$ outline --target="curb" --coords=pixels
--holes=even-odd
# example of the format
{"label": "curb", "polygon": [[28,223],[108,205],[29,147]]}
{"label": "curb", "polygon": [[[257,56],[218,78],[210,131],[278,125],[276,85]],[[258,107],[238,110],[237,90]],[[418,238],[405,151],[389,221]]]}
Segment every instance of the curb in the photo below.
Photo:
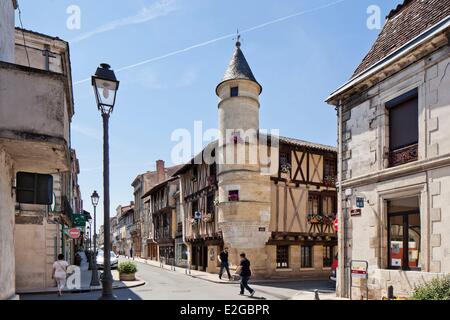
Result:
{"label": "curb", "polygon": [[[98,287],[100,288],[85,288],[73,290],[63,290],[64,295],[65,294],[77,294],[82,293],[95,292],[102,291],[102,287]],[[50,291],[32,291],[34,292],[19,291],[15,292],[19,295],[34,295],[51,294],[55,294],[59,291],[58,290]],[[113,290],[129,289],[143,286],[147,284],[145,281],[138,281],[138,283],[128,286],[116,286],[116,288],[113,284]]]}

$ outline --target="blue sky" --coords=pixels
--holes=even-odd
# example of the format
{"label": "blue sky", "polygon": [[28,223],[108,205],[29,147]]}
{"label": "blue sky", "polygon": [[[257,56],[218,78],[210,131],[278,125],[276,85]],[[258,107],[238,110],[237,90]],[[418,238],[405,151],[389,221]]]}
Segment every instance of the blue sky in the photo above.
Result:
{"label": "blue sky", "polygon": [[[379,32],[368,28],[366,22],[369,17],[366,9],[374,4],[381,8],[382,23],[387,14],[400,0],[239,0],[218,1],[208,0],[136,0],[122,1],[100,0],[19,0],[24,28],[59,37],[70,42],[76,113],[72,126],[72,145],[77,151],[81,167],[80,183],[86,210],[91,211],[90,195],[95,188],[102,194],[102,132],[101,121],[89,81],[83,82],[94,73],[99,63],[107,62],[116,70],[124,69],[116,74],[121,83],[116,108],[111,119],[111,210],[133,199],[132,181],[138,174],[155,169],[155,160],[162,159],[170,165],[171,151],[176,143],[171,141],[171,133],[180,127],[193,131],[194,121],[202,121],[205,129],[217,127],[217,98],[214,90],[222,77],[234,50],[233,35],[238,27],[243,32],[242,49],[256,77],[264,89],[261,99],[261,128],[280,129],[281,135],[332,145],[336,145],[336,112],[323,102],[329,93],[345,82],[368,51]],[[67,8],[74,5],[81,9],[81,29],[69,29]],[[98,223],[104,222],[100,205]],[[144,61],[148,62],[132,67]]]}

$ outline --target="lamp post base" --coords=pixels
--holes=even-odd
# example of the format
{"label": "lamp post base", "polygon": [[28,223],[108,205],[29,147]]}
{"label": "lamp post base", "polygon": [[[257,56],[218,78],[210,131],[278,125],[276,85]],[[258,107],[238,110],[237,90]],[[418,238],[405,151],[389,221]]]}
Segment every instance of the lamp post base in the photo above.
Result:
{"label": "lamp post base", "polygon": [[114,296],[112,286],[112,279],[104,279],[103,278],[102,283],[103,288],[102,295],[98,300],[117,300],[117,298],[118,297]]}
{"label": "lamp post base", "polygon": [[92,287],[96,286],[100,286],[100,283],[98,275],[97,263],[95,258],[94,257],[92,269],[92,273],[90,285]]}

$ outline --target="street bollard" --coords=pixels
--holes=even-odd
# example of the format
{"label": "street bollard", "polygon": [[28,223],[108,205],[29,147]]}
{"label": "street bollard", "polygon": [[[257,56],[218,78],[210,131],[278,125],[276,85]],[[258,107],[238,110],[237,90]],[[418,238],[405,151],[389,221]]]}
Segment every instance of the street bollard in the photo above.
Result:
{"label": "street bollard", "polygon": [[319,290],[316,289],[314,292],[315,294],[315,300],[320,300],[319,294]]}

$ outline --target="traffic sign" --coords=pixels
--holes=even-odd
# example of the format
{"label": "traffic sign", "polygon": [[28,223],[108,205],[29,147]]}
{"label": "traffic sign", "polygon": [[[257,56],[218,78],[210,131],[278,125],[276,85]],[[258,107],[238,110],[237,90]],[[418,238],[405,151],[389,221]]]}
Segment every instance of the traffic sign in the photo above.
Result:
{"label": "traffic sign", "polygon": [[336,233],[338,232],[339,221],[338,218],[336,218],[333,223],[333,226]]}
{"label": "traffic sign", "polygon": [[75,228],[71,229],[68,232],[69,237],[73,239],[76,239],[80,238],[81,234],[81,231],[79,229]]}

